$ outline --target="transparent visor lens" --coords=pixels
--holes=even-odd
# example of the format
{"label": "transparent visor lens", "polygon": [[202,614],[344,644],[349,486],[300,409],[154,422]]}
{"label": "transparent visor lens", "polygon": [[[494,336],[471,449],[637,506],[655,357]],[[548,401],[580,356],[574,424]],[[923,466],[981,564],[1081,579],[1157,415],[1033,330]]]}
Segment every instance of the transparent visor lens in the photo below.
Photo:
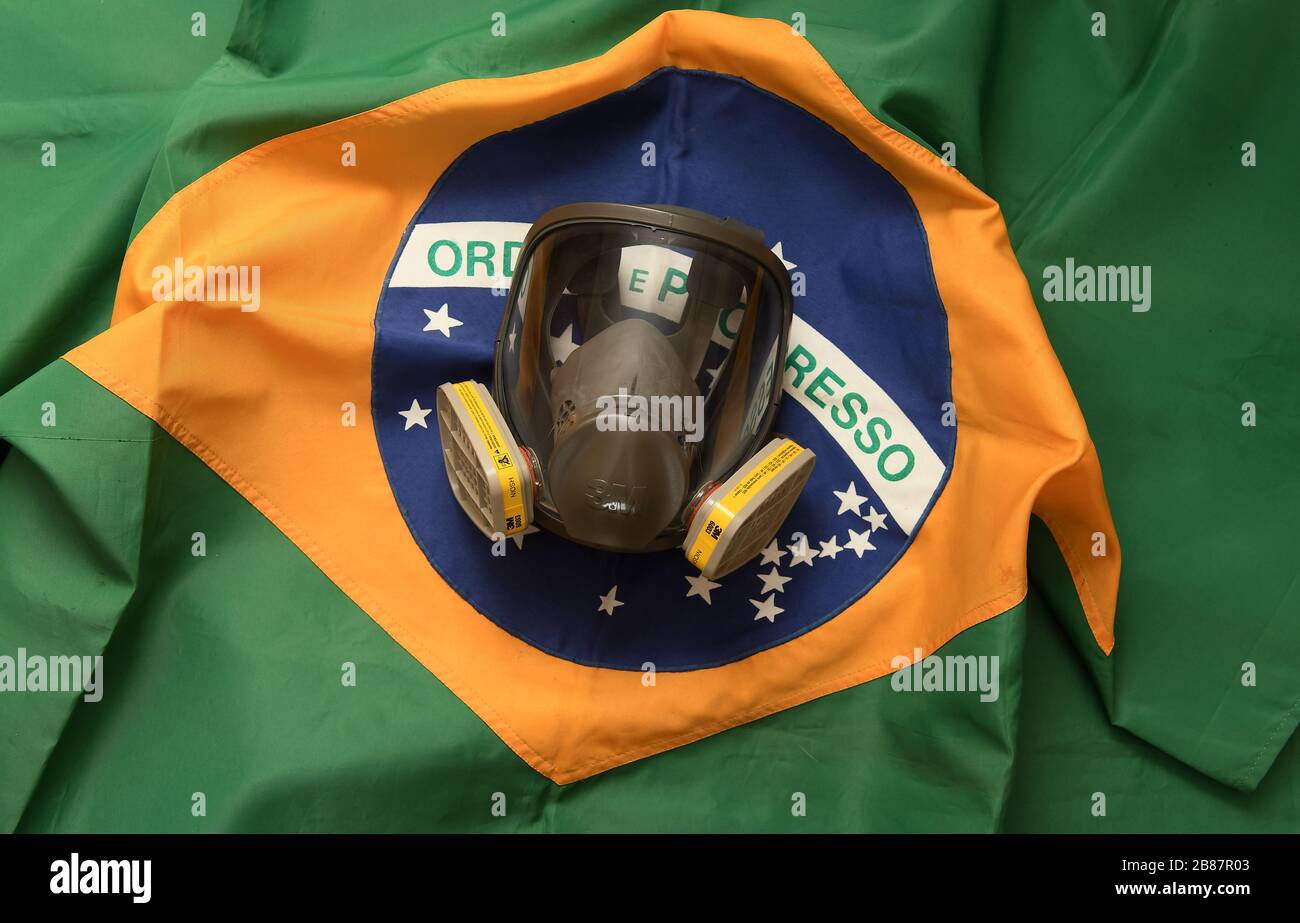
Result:
{"label": "transparent visor lens", "polygon": [[509,306],[498,370],[505,414],[520,441],[537,454],[544,482],[537,502],[559,517],[616,512],[638,521],[589,539],[595,543],[626,546],[673,525],[699,485],[724,477],[763,434],[777,376],[784,311],[780,285],[762,265],[734,248],[680,233],[612,223],[588,223],[559,228],[540,238],[520,268],[513,301]]}

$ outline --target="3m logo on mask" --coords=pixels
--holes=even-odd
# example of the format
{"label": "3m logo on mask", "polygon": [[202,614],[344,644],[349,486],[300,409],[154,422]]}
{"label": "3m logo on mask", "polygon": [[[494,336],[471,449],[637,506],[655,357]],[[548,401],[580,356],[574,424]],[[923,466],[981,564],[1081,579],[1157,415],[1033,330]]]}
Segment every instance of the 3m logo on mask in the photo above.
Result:
{"label": "3m logo on mask", "polygon": [[594,509],[625,515],[636,515],[639,501],[645,497],[646,487],[612,483],[600,478],[593,478],[588,482],[585,497],[587,505]]}

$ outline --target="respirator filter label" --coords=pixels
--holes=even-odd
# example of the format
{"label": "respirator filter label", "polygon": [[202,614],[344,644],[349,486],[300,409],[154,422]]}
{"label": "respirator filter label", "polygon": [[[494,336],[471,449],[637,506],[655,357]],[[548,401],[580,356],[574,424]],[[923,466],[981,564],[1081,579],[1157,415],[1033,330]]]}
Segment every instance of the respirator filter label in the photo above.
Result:
{"label": "respirator filter label", "polygon": [[[704,520],[686,554],[691,564],[707,574],[715,573],[717,569],[708,567],[719,547],[733,538],[728,529],[743,528],[748,507],[780,480],[785,480],[789,473],[788,469],[799,459],[810,460],[811,453],[787,437],[768,444],[769,451],[759,457],[757,463],[741,468],[710,497],[706,498],[697,516]],[[800,488],[806,477],[806,471],[799,483]]]}
{"label": "respirator filter label", "polygon": [[464,406],[482,444],[486,449],[499,482],[504,512],[503,533],[508,536],[522,533],[527,525],[522,468],[509,448],[509,442],[502,432],[474,382],[467,381],[453,384],[453,390]]}

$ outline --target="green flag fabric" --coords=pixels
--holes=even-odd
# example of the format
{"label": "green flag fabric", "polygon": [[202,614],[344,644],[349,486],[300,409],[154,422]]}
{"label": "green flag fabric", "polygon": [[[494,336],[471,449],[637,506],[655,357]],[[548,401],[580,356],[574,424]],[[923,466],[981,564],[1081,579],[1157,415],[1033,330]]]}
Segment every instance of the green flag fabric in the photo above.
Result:
{"label": "green flag fabric", "polygon": [[[1095,644],[1067,562],[1040,521],[1030,527],[1028,595],[948,641],[938,654],[998,662],[998,695],[908,690],[886,675],[565,786],[526,765],[474,711],[400,645],[217,468],[62,355],[109,328],[126,246],[176,193],[256,145],[461,79],[523,75],[599,56],[671,7],[573,0],[544,5],[387,3],[381,13],[361,5],[250,1],[181,5],[2,5],[7,46],[0,58],[0,191],[7,209],[0,256],[7,308],[0,316],[0,652],[0,719],[0,827],[25,831],[1297,831],[1300,752],[1290,743],[1300,714],[1300,554],[1291,521],[1300,506],[1300,414],[1294,399],[1300,335],[1293,308],[1300,272],[1290,254],[1298,182],[1285,159],[1300,135],[1288,112],[1300,66],[1290,47],[1300,16],[1288,3],[1097,2],[807,3],[799,14],[765,1],[705,5],[723,14],[777,20],[800,32],[872,115],[950,163],[1001,207],[1013,249],[1096,446],[1123,555],[1112,652]],[[102,694],[18,688],[22,657],[100,656]],[[1132,267],[1123,297],[1096,297],[1106,267]]]}

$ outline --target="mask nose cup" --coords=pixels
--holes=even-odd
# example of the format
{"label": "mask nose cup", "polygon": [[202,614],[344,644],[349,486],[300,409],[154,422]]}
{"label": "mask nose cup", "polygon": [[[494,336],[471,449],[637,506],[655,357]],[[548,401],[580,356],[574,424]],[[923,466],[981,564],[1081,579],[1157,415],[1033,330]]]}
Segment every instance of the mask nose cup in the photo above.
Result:
{"label": "mask nose cup", "polygon": [[689,562],[711,579],[730,573],[751,559],[770,543],[792,508],[813,470],[816,454],[787,438],[774,438],[727,480],[704,495],[693,512],[683,547]]}

